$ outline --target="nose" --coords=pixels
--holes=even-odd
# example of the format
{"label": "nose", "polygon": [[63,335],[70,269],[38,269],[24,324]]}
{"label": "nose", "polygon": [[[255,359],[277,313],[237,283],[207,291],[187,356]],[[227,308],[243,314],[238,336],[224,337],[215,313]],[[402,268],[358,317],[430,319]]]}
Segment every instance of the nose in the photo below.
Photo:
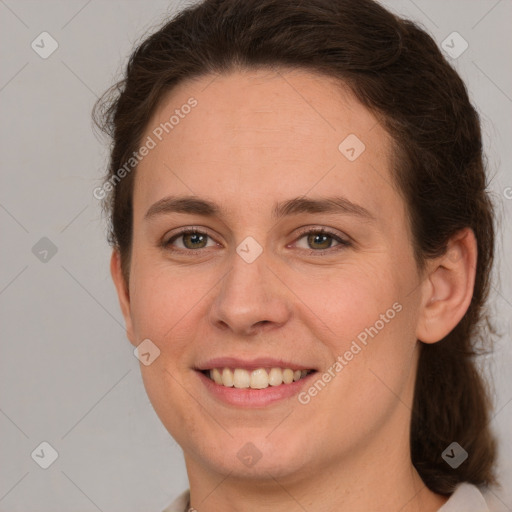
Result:
{"label": "nose", "polygon": [[284,325],[291,316],[291,310],[288,298],[290,293],[286,286],[276,275],[275,271],[268,266],[265,251],[255,261],[248,263],[235,252],[230,270],[222,280],[218,293],[213,302],[210,312],[210,322],[218,329],[231,332],[234,337],[253,337],[261,333],[276,329]]}

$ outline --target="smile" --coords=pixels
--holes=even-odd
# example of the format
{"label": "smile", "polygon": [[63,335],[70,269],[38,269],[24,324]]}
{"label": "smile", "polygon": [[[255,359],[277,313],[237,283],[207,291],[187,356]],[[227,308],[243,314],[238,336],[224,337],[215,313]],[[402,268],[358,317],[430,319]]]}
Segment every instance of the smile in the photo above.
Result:
{"label": "smile", "polygon": [[289,368],[282,368],[275,367],[271,368],[258,368],[251,371],[241,368],[217,368],[201,371],[204,375],[220,386],[231,388],[246,389],[264,389],[270,386],[274,387],[284,385],[288,385],[304,378],[314,370],[293,370]]}

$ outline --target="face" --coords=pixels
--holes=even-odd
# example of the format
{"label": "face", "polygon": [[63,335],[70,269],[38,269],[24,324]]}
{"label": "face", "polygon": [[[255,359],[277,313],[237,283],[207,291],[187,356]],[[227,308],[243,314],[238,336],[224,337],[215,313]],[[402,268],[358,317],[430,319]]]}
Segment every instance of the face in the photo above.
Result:
{"label": "face", "polygon": [[[137,167],[134,192],[133,235],[129,293],[123,305],[130,340],[135,346],[148,338],[161,354],[141,370],[147,393],[162,423],[183,448],[187,462],[221,473],[257,478],[268,473],[283,477],[326,468],[345,460],[383,451],[389,442],[408,443],[409,416],[417,357],[417,327],[420,293],[405,205],[392,180],[390,165],[393,150],[390,137],[373,115],[344,88],[328,78],[307,72],[255,70],[201,78],[181,84],[165,98],[149,123],[142,141],[156,142]],[[176,201],[187,195],[191,201]]]}

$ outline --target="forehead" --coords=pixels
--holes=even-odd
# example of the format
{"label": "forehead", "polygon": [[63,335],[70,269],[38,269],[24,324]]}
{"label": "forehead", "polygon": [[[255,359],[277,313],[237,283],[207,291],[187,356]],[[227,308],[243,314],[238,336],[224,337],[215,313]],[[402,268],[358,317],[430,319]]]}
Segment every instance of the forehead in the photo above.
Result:
{"label": "forehead", "polygon": [[235,71],[224,75],[208,75],[180,84],[164,97],[147,126],[143,140],[152,139],[155,145],[138,165],[135,182],[134,207],[139,203],[147,205],[161,199],[166,194],[195,194],[208,197],[221,194],[227,209],[233,206],[261,206],[266,197],[287,198],[313,192],[320,195],[333,193],[333,189],[367,205],[378,213],[395,194],[391,182],[389,164],[392,145],[390,137],[371,112],[358,102],[346,86],[331,78],[302,70],[266,70]]}

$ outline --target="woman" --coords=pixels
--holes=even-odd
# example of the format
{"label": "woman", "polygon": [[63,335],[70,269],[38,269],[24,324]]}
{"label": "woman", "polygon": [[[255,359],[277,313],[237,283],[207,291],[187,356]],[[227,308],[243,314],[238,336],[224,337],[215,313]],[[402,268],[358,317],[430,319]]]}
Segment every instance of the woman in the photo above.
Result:
{"label": "woman", "polygon": [[104,187],[99,192],[111,217],[112,273],[127,326],[127,335],[139,358],[146,391],[161,421],[183,449],[190,486],[166,511],[270,510],[353,511],[485,511],[483,487],[494,482],[495,443],[489,428],[490,398],[473,361],[493,257],[493,212],[486,190],[479,119],[461,79],[443,57],[432,38],[410,21],[402,20],[371,0],[208,0],[186,9],[143,42],[132,55],[124,79],[98,104],[97,122],[114,137],[109,170]]}

